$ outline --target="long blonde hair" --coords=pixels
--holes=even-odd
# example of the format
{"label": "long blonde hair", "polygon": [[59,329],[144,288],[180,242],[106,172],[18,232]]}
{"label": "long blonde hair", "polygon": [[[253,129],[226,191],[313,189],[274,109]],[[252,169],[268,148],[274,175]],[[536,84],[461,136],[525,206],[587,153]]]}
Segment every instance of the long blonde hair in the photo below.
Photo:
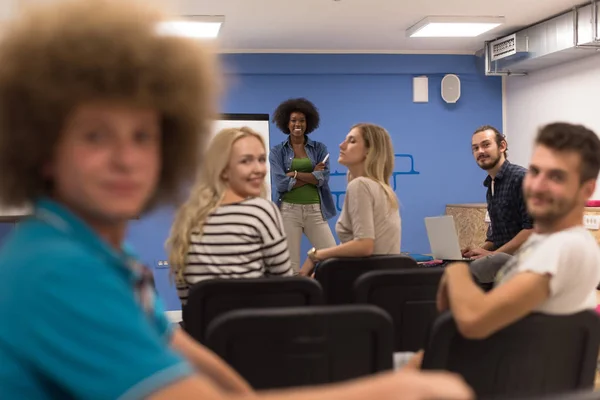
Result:
{"label": "long blonde hair", "polygon": [[[361,132],[365,145],[368,150],[365,162],[365,177],[369,178],[379,183],[384,190],[391,206],[395,209],[399,208],[398,200],[390,184],[390,180],[393,172],[395,159],[393,146],[390,135],[386,129],[378,125],[366,123],[360,123],[353,126],[351,129],[357,129]],[[353,179],[349,174],[348,179]]]}
{"label": "long blonde hair", "polygon": [[[202,233],[204,224],[207,218],[220,204],[228,187],[222,176],[229,163],[233,146],[236,141],[246,137],[256,137],[266,150],[265,143],[261,135],[248,127],[222,129],[212,140],[204,156],[202,165],[188,199],[177,211],[166,245],[171,272],[176,282],[180,283],[184,281],[183,274],[192,233]],[[266,197],[266,186],[263,181],[261,192],[261,197]]]}

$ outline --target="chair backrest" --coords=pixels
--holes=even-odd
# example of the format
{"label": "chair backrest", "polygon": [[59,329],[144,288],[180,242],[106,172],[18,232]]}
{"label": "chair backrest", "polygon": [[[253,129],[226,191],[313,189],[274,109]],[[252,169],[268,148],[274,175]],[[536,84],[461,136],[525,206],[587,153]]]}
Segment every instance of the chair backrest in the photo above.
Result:
{"label": "chair backrest", "polygon": [[222,358],[246,379],[255,389],[266,389],[321,384],[341,381],[393,369],[393,327],[389,316],[377,307],[366,305],[346,305],[269,309],[249,309],[229,312],[214,320],[208,328],[206,345]]}
{"label": "chair backrest", "polygon": [[376,270],[388,269],[416,268],[418,265],[414,259],[403,255],[378,255],[378,256],[350,258],[336,258],[328,259],[318,264],[315,274],[315,278],[322,286],[324,295],[325,303],[330,305],[339,304],[350,304],[354,302],[354,284],[357,278],[364,273]]}
{"label": "chair backrest", "polygon": [[600,400],[600,391],[593,391],[590,389],[586,390],[580,390],[549,395],[526,396],[514,397],[515,396],[501,398],[504,400]]}
{"label": "chair backrest", "polygon": [[423,369],[444,369],[460,373],[480,398],[484,399],[504,398],[508,396],[528,396],[558,393],[580,389],[593,388],[600,341],[600,319],[595,312],[590,310],[571,315],[561,316],[534,313],[482,340],[469,340],[461,336],[451,315],[447,313],[440,316],[434,323],[423,360]]}
{"label": "chair backrest", "polygon": [[190,290],[187,303],[182,312],[183,324],[187,333],[200,342],[204,342],[206,330],[212,320],[223,313],[234,310],[247,308],[288,307],[318,305],[323,304],[323,297],[320,285],[312,279],[301,277],[272,277],[268,278],[236,279],[214,279],[201,281],[193,286]]}
{"label": "chair backrest", "polygon": [[378,306],[384,310],[391,316],[394,326],[394,332],[395,352],[417,351],[424,348],[429,331],[435,319],[439,314],[436,307],[436,296],[439,283],[444,271],[442,267],[425,267],[407,269],[374,271],[363,274],[357,280],[355,284],[355,302],[360,303],[366,303]]}

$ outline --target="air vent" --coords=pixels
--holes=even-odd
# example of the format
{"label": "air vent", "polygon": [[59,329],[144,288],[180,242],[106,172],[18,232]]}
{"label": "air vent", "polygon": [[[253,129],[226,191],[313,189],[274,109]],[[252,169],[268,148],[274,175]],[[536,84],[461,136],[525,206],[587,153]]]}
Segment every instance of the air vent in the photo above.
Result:
{"label": "air vent", "polygon": [[515,33],[490,43],[491,53],[491,61],[499,60],[516,54],[519,52],[526,52],[527,48],[526,41]]}
{"label": "air vent", "polygon": [[592,0],[590,4],[574,8],[564,13],[543,21],[491,42],[486,42],[485,47],[479,53],[486,75],[524,75],[531,71],[537,70],[597,54],[600,49],[600,0]]}

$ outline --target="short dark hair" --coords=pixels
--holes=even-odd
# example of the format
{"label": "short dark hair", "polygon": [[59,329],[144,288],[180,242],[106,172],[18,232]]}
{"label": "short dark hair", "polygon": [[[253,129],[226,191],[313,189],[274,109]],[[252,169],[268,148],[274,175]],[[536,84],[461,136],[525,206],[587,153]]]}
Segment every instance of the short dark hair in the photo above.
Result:
{"label": "short dark hair", "polygon": [[493,126],[489,125],[483,125],[476,129],[472,136],[476,135],[475,134],[489,130],[493,131],[495,135],[495,140],[499,148],[500,147],[503,140],[506,144],[506,149],[504,153],[506,159],[507,157],[508,159],[508,143],[505,136],[498,129]]}
{"label": "short dark hair", "polygon": [[274,113],[272,120],[281,131],[285,134],[290,134],[289,125],[290,117],[293,112],[299,112],[305,115],[306,121],[306,127],[305,134],[309,134],[318,128],[320,121],[319,112],[313,103],[304,98],[296,98],[294,99],[290,99],[283,102],[278,106]]}
{"label": "short dark hair", "polygon": [[0,41],[0,156],[0,169],[4,175],[0,183],[0,201],[5,205],[19,207],[41,196],[50,195],[51,187],[41,170],[51,158],[68,115],[80,104],[89,101],[114,101],[155,108],[162,115],[162,171],[154,196],[146,207],[178,200],[188,182],[195,176],[201,149],[210,131],[210,120],[214,115],[214,105],[216,60],[208,49],[194,41],[173,36],[155,34],[156,23],[167,20],[171,17],[141,1],[97,0],[69,0],[36,7],[12,24]]}
{"label": "short dark hair", "polygon": [[560,122],[544,125],[538,132],[535,142],[536,145],[541,145],[550,149],[562,152],[575,152],[579,154],[581,158],[580,173],[580,180],[583,182],[593,179],[597,179],[600,169],[600,140],[595,132],[585,127],[586,126]]}

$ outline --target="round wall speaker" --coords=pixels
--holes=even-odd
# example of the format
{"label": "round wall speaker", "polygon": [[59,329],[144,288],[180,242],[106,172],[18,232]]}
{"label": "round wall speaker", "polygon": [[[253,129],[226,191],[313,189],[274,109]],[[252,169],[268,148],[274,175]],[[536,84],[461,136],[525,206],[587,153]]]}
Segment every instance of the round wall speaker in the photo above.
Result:
{"label": "round wall speaker", "polygon": [[441,94],[444,101],[448,103],[456,103],[460,97],[461,93],[460,79],[457,75],[451,74],[446,74],[442,80],[441,85]]}

